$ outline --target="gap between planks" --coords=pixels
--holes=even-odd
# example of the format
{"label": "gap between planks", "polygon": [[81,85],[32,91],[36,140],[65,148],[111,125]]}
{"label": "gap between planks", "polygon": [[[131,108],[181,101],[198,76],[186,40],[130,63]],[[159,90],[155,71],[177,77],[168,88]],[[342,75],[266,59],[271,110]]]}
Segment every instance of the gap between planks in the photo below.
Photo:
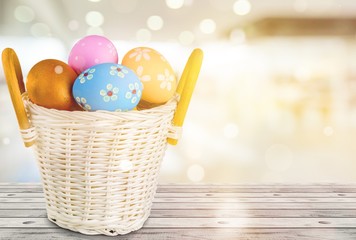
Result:
{"label": "gap between planks", "polygon": [[[161,203],[154,202],[151,209],[159,209],[163,210],[168,209],[184,210],[199,209],[215,209],[217,210],[224,209],[238,210],[253,209],[253,210],[260,209],[317,209],[319,210],[324,209],[339,210],[343,209],[344,210],[348,209],[351,211],[356,211],[356,203],[352,202],[344,202],[340,203],[330,202],[295,202],[291,203],[281,202],[262,202],[240,203],[227,203],[187,202],[183,204],[175,202],[159,202]],[[14,203],[9,203],[5,202],[0,204],[0,209],[45,209],[45,203],[32,202]]]}
{"label": "gap between planks", "polygon": [[[184,189],[188,188],[207,189],[213,188],[224,189],[236,188],[239,189],[253,189],[276,188],[301,188],[305,189],[312,188],[356,188],[356,183],[339,184],[335,183],[315,184],[283,184],[247,184],[249,183],[243,184],[215,184],[203,183],[201,184],[197,183],[195,184],[158,184],[157,187],[161,189],[179,189],[183,188]],[[0,182],[0,189],[9,188],[42,188],[43,184],[41,183],[10,183]]]}
{"label": "gap between planks", "polygon": [[[356,218],[277,218],[272,221],[265,218],[149,218],[145,223],[144,228],[157,228],[161,229],[168,228],[356,228]],[[0,218],[0,229],[5,227],[8,228],[54,228],[58,227],[46,218]]]}
{"label": "gap between planks", "polygon": [[[274,192],[268,193],[184,193],[186,192],[178,193],[161,193],[159,192],[155,194],[155,198],[356,198],[356,193],[344,193],[338,192],[334,193],[272,193]],[[43,198],[45,193],[41,192],[10,192],[4,193],[0,193],[0,198]]]}
{"label": "gap between planks", "polygon": [[[225,218],[234,218],[238,217],[249,218],[356,218],[356,211],[344,210],[328,210],[300,209],[292,210],[294,209],[277,210],[273,209],[255,210],[248,209],[242,210],[214,210],[205,209],[199,210],[193,209],[188,211],[184,210],[166,209],[168,210],[152,209],[150,213],[150,218],[184,218],[188,217],[193,218],[214,218],[218,217]],[[25,209],[21,210],[17,209],[8,209],[6,210],[0,210],[0,218],[46,218],[47,214],[45,209]]]}
{"label": "gap between planks", "polygon": [[[284,188],[280,188],[274,187],[276,188],[247,188],[249,189],[241,188],[175,188],[177,189],[171,188],[158,188],[156,193],[206,193],[210,194],[215,193],[306,193],[304,194],[313,193],[351,193],[356,194],[356,188],[336,188],[338,187],[332,188],[290,188],[286,187]],[[33,192],[38,193],[43,193],[42,188],[12,188],[0,188],[0,193],[29,193]],[[112,191],[116,191],[113,188]],[[92,190],[95,192],[95,189]],[[60,190],[58,187],[58,191]],[[62,190],[65,191],[65,189]]]}
{"label": "gap between planks", "polygon": [[[330,198],[332,197],[326,198],[285,198],[281,197],[277,198],[214,198],[210,197],[194,198],[187,198],[189,197],[183,198],[178,197],[172,198],[165,198],[155,197],[153,200],[154,203],[265,203],[269,202],[280,203],[311,203],[309,202],[318,203],[356,203],[356,198]],[[45,203],[45,198],[0,198],[0,203]],[[80,202],[80,198],[76,200]],[[64,200],[67,197],[63,197]],[[93,201],[95,202],[95,198]]]}
{"label": "gap between planks", "polygon": [[[116,237],[121,240],[164,240],[168,239],[191,240],[214,240],[218,239],[231,240],[277,240],[336,240],[355,240],[356,233],[356,229],[312,229],[308,228],[288,229],[280,229],[276,228],[272,229],[255,228],[239,229],[228,228],[220,229],[208,229],[204,228],[186,229],[169,228],[163,229],[152,229],[144,228],[134,232]],[[32,236],[37,240],[60,239],[91,240],[107,240],[113,238],[101,235],[90,236],[59,228],[47,229],[42,229],[22,228],[15,231],[12,229],[2,229],[1,234],[3,240],[28,239]]]}

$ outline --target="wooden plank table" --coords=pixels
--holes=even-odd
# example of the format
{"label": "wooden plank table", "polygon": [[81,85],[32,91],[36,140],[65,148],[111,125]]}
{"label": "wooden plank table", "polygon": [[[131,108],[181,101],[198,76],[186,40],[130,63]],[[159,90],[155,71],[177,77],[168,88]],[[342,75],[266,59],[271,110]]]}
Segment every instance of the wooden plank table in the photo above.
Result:
{"label": "wooden plank table", "polygon": [[174,184],[166,185],[159,185],[150,216],[143,228],[137,231],[123,236],[109,237],[100,235],[88,236],[60,228],[47,220],[42,189],[40,184],[0,183],[0,239],[34,239],[38,240],[51,239],[148,239],[234,239],[245,240],[249,239],[278,240],[333,240],[337,239],[346,240],[356,240],[356,185],[348,184],[340,185],[336,184],[290,185],[277,184],[265,185],[178,185]]}

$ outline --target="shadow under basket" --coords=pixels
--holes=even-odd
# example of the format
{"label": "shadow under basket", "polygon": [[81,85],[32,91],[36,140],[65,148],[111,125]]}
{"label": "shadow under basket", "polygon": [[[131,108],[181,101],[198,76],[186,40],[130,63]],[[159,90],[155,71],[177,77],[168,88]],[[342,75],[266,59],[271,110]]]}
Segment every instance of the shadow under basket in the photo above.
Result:
{"label": "shadow under basket", "polygon": [[4,49],[3,54],[3,62],[6,79],[19,124],[20,130],[26,146],[33,146],[41,176],[46,203],[48,219],[61,227],[89,235],[102,234],[113,236],[127,233],[140,229],[149,216],[157,185],[157,181],[162,160],[167,146],[167,142],[175,144],[179,137],[184,119],[201,65],[202,59],[202,53],[200,49],[195,49],[189,59],[183,73],[178,86],[176,95],[167,103],[153,108],[139,111],[119,112],[98,111],[94,112],[76,111],[64,111],[45,108],[32,103],[28,98],[24,88],[21,70],[16,54],[12,49]]}

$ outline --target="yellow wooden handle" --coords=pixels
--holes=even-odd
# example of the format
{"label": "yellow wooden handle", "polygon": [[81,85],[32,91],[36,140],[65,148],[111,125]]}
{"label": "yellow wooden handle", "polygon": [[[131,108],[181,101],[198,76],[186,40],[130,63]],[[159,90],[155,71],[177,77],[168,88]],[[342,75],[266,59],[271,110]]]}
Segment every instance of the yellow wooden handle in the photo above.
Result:
{"label": "yellow wooden handle", "polygon": [[[194,49],[187,62],[183,72],[176,91],[180,97],[175,113],[173,120],[173,126],[181,127],[183,125],[185,117],[190,101],[193,92],[195,87],[198,76],[200,71],[203,58],[203,51],[200,49]],[[168,138],[168,143],[172,145],[176,145],[178,141],[177,139]]]}
{"label": "yellow wooden handle", "polygon": [[[18,121],[19,126],[21,130],[28,130],[31,126],[27,116],[26,112],[22,98],[22,93],[25,92],[25,89],[21,67],[17,56],[14,50],[10,48],[5,48],[2,53],[2,59],[3,67],[8,88]],[[24,142],[25,146],[28,147],[32,146],[34,142],[33,141],[29,142]]]}

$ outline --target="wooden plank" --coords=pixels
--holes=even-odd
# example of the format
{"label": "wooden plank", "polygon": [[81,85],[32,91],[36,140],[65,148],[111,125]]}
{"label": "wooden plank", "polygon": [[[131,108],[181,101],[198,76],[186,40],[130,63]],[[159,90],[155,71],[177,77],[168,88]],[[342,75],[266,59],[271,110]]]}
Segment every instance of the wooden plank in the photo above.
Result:
{"label": "wooden plank", "polygon": [[[356,218],[356,211],[344,210],[333,210],[295,209],[297,210],[289,209],[281,210],[271,209],[253,210],[249,209],[243,210],[230,210],[222,209],[218,210],[212,209],[206,209],[196,210],[198,209],[185,210],[165,209],[167,210],[151,209],[150,218],[183,218],[188,216],[191,218],[213,218],[217,217],[226,218],[234,218],[238,217],[249,218],[315,218]],[[47,214],[45,209],[12,209],[8,210],[0,210],[0,218],[46,218]]]}
{"label": "wooden plank", "polygon": [[291,184],[287,183],[275,183],[247,184],[249,183],[243,184],[214,184],[208,183],[210,184],[203,183],[185,184],[181,184],[180,183],[176,184],[158,184],[158,188],[174,188],[172,189],[181,188],[201,188],[205,189],[214,188],[240,188],[244,189],[255,188],[261,189],[262,188],[286,188],[284,187],[293,188],[324,188],[330,187],[335,188],[355,188],[356,184],[354,183],[344,183],[340,184],[336,183],[315,183],[311,184],[307,183],[306,184],[300,183],[295,183]]}
{"label": "wooden plank", "polygon": [[[185,204],[177,203],[153,203],[153,208],[156,209],[351,209],[356,209],[356,203],[342,203],[338,204],[334,203],[313,203],[315,202],[307,203],[268,203],[262,202],[264,203],[183,203]],[[17,204],[22,204],[21,202]]]}
{"label": "wooden plank", "polygon": [[[298,188],[279,187],[271,188],[199,188],[158,188],[157,191],[159,193],[215,193],[307,193],[305,194],[312,193],[356,193],[356,188],[346,187],[330,187]],[[12,188],[0,188],[0,193],[29,193],[33,192],[37,193],[42,192],[42,188]]]}
{"label": "wooden plank", "polygon": [[346,187],[324,187],[302,188],[276,187],[274,188],[201,188],[195,187],[197,188],[158,188],[156,192],[163,193],[180,193],[184,192],[188,193],[356,193],[356,188]]}
{"label": "wooden plank", "polygon": [[[155,194],[155,198],[356,198],[356,193],[183,193],[161,193],[159,192]],[[11,192],[7,193],[0,193],[0,198],[43,198],[44,194],[41,192]]]}
{"label": "wooden plank", "polygon": [[[160,188],[207,188],[215,187],[224,188],[238,187],[239,188],[263,188],[280,187],[303,188],[326,187],[332,186],[333,187],[356,187],[356,185],[354,182],[344,183],[323,182],[315,183],[283,183],[277,182],[275,183],[246,183],[240,184],[232,183],[228,184],[212,183],[206,184],[208,183],[159,183],[158,186]],[[17,187],[33,187],[35,188],[42,187],[42,182],[0,182],[0,188]]]}
{"label": "wooden plank", "polygon": [[0,198],[42,198],[44,197],[44,193],[42,192],[28,192],[26,193],[0,193]]}
{"label": "wooden plank", "polygon": [[41,188],[42,190],[42,185],[38,184],[39,185],[19,184],[17,185],[0,185],[0,190],[5,189],[13,188],[28,189],[36,189]]}
{"label": "wooden plank", "polygon": [[[210,191],[214,190],[217,192],[268,192],[272,191],[285,192],[335,192],[335,189],[340,189],[340,192],[356,192],[356,184],[329,184],[311,185],[295,184],[291,185],[285,184],[281,184],[267,185],[269,184],[261,185],[213,185],[185,184],[181,184],[179,185],[158,185],[158,192],[185,192],[181,190],[189,190],[189,192],[203,192],[206,190]],[[41,184],[3,184],[4,185],[0,185],[0,192],[8,192],[7,188],[8,189],[15,189],[26,190],[30,189],[36,192],[43,189]]]}
{"label": "wooden plank", "polygon": [[37,186],[42,186],[42,183],[38,182],[0,182],[0,187],[5,186],[35,186],[39,187]]}
{"label": "wooden plank", "polygon": [[[337,239],[348,240],[355,239],[356,233],[356,193],[354,186],[327,185],[323,186],[313,185],[304,186],[296,185],[289,188],[285,185],[274,187],[262,185],[251,188],[244,186],[193,186],[183,189],[183,185],[173,186],[166,185],[158,188],[163,190],[156,195],[150,217],[143,229],[124,236],[120,236],[120,239],[235,239],[290,240],[294,239],[311,240],[326,240]],[[42,190],[34,184],[32,189],[30,184],[21,189],[22,185],[12,188],[10,184],[0,190],[0,239],[104,239],[109,239],[103,236],[88,236],[61,229],[47,220]]]}
{"label": "wooden plank", "polygon": [[[313,202],[317,203],[321,202],[330,203],[342,203],[346,202],[351,203],[356,203],[356,198],[214,198],[210,197],[202,198],[181,198],[175,197],[177,198],[154,198],[153,202],[156,203],[265,203],[269,202],[282,203],[304,203]],[[0,198],[0,203],[22,203],[26,202],[37,203],[45,203],[45,198]]]}
{"label": "wooden plank", "polygon": [[155,196],[161,198],[189,198],[201,198],[205,197],[220,198],[231,198],[235,197],[242,198],[335,198],[333,197],[342,198],[356,198],[356,193],[344,193],[340,192],[324,193],[286,193],[273,193],[275,192],[267,193],[203,193],[205,192],[197,193],[188,193],[184,192],[180,193],[173,193],[157,192]]}
{"label": "wooden plank", "polygon": [[[166,228],[356,228],[356,218],[277,218],[272,221],[269,221],[264,218],[149,218],[144,225],[145,228],[157,228],[161,229]],[[46,218],[0,218],[0,228],[6,227],[7,228],[55,228],[58,227]]]}
{"label": "wooden plank", "polygon": [[45,199],[43,198],[0,198],[0,204],[3,203],[45,203]]}
{"label": "wooden plank", "polygon": [[[356,198],[214,198],[210,197],[208,198],[155,198],[152,202],[161,203],[166,203],[170,202],[175,203],[266,203],[270,202],[283,203],[306,203],[311,202],[320,203],[324,202],[329,203],[342,203],[346,202],[351,203],[356,203]],[[7,200],[9,198],[3,198],[3,200]],[[0,203],[2,200],[0,197]],[[36,198],[32,200],[36,201]],[[21,198],[17,200],[22,200]],[[27,199],[29,201],[31,200]]]}
{"label": "wooden plank", "polygon": [[43,192],[42,188],[0,188],[0,193],[43,193]]}
{"label": "wooden plank", "polygon": [[[308,189],[329,188],[352,189],[356,189],[356,184],[329,184],[313,185],[307,184],[309,185],[297,184],[274,184],[246,185],[236,185],[232,184],[228,185],[221,185],[207,184],[203,185],[195,184],[189,184],[169,185],[165,185],[159,184],[157,189],[188,189],[186,188],[193,189],[247,189],[245,190],[254,189],[282,189],[286,188],[291,189]],[[42,184],[24,184],[21,183],[17,184],[6,184],[0,185],[0,191],[3,189],[13,188],[28,189],[38,189],[38,188],[42,189]]]}
{"label": "wooden plank", "polygon": [[172,227],[179,228],[250,228],[322,228],[356,228],[356,218],[277,218],[272,221],[266,221],[266,218],[149,218],[146,222],[145,227],[152,228],[168,228]]}
{"label": "wooden plank", "polygon": [[244,198],[266,198],[264,197],[273,198],[326,198],[333,197],[352,198],[356,198],[356,193],[344,193],[340,192],[324,193],[292,193],[294,192],[288,193],[273,193],[275,192],[267,193],[203,193],[205,192],[197,193],[192,193],[180,192],[182,193],[157,192],[155,196],[161,198],[196,198],[194,197],[200,198],[204,197],[223,198],[231,198],[235,197]]}
{"label": "wooden plank", "polygon": [[45,218],[47,217],[47,213],[45,209],[11,209],[7,210],[7,209],[5,210],[0,210],[0,218]]}
{"label": "wooden plank", "polygon": [[8,209],[45,209],[45,203],[1,203],[0,206],[0,210],[3,209],[7,210]]}
{"label": "wooden plank", "polygon": [[214,209],[203,209],[199,210],[195,209],[186,210],[164,209],[166,210],[155,209],[151,210],[150,218],[164,217],[169,218],[182,218],[188,216],[192,218],[214,218],[218,217],[227,218],[241,217],[246,218],[308,218],[356,218],[356,211],[344,210],[333,210],[297,209],[298,210],[290,209],[281,210],[277,209],[261,209],[230,210],[222,209],[218,210]]}
{"label": "wooden plank", "polygon": [[[196,183],[192,184],[186,183],[187,184],[178,183],[176,184],[157,184],[158,188],[166,189],[166,188],[170,189],[183,188],[198,188],[202,189],[217,188],[238,188],[242,189],[259,188],[257,189],[266,188],[286,188],[284,187],[293,188],[325,188],[330,187],[335,188],[356,188],[356,183],[344,183],[340,184],[336,183],[315,183],[311,184],[295,183],[291,184],[287,183],[264,183],[258,184],[260,183],[253,184],[249,183],[243,184],[214,184]],[[42,188],[43,184],[41,183],[10,183],[0,182],[0,188]]]}
{"label": "wooden plank", "polygon": [[[267,203],[263,202],[251,203],[210,203],[190,202],[182,204],[183,203],[171,203],[153,203],[152,209],[183,209],[187,210],[196,209],[214,209],[218,210],[223,209],[242,209],[240,210],[247,209],[336,209],[349,209],[353,211],[356,210],[356,203],[352,202],[351,203],[347,202],[338,204],[334,202],[325,202],[317,203],[313,202],[303,203],[285,203],[273,202]],[[45,209],[45,203],[31,202],[25,203],[0,203],[0,209]]]}
{"label": "wooden plank", "polygon": [[269,229],[258,228],[256,229],[235,229],[231,228],[220,230],[222,229],[198,229],[152,229],[144,228],[126,235],[111,238],[106,236],[100,235],[90,236],[60,228],[46,229],[20,228],[15,231],[12,229],[1,229],[1,240],[34,239],[38,240],[59,239],[84,240],[106,240],[110,239],[131,240],[164,240],[168,239],[191,240],[215,240],[219,239],[228,240],[309,240],[355,240],[356,233],[356,229],[310,229],[306,228],[294,229],[277,229],[279,228]]}

